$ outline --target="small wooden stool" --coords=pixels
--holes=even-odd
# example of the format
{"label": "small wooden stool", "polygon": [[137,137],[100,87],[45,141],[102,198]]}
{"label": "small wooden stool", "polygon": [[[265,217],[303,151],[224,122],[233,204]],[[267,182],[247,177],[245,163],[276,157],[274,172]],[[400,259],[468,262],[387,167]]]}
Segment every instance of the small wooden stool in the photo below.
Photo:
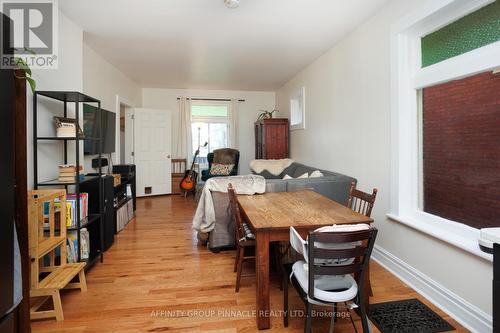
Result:
{"label": "small wooden stool", "polygon": [[[38,319],[55,317],[57,321],[63,321],[64,317],[60,295],[60,289],[79,289],[83,292],[87,290],[84,268],[86,263],[67,263],[66,252],[66,190],[35,190],[28,193],[29,221],[29,248],[31,265],[30,288],[30,298],[38,298],[31,302],[30,313],[31,319]],[[51,298],[54,306],[52,310],[39,310],[46,301]],[[56,249],[59,253],[60,263],[56,266]],[[49,259],[48,266],[44,260],[47,255]],[[70,282],[78,276],[78,282]],[[48,221],[48,228],[43,225]],[[40,273],[45,274],[40,278]]]}

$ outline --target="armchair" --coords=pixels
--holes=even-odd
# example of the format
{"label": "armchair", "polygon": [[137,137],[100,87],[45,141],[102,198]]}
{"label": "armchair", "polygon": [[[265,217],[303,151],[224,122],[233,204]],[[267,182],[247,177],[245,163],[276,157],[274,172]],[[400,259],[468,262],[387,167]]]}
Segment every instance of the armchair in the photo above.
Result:
{"label": "armchair", "polygon": [[204,181],[210,179],[208,178],[226,176],[224,175],[215,175],[209,174],[213,163],[228,164],[234,164],[233,168],[228,176],[234,176],[238,174],[239,156],[239,151],[234,149],[228,148],[216,149],[213,153],[208,153],[207,157],[208,165],[208,169],[202,171],[201,179]]}

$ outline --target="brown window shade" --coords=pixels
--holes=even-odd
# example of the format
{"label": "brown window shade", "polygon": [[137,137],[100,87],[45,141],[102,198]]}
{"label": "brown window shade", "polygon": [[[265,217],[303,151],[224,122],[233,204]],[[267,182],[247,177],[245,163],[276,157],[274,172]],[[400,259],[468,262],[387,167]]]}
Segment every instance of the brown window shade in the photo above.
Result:
{"label": "brown window shade", "polygon": [[500,226],[500,75],[490,71],[462,79],[422,89],[422,125],[423,211],[477,228]]}

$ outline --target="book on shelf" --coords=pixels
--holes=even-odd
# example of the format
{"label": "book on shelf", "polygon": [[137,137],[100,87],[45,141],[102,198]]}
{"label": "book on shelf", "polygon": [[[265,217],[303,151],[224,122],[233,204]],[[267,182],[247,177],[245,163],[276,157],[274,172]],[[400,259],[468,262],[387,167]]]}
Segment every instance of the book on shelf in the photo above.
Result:
{"label": "book on shelf", "polygon": [[[68,183],[76,181],[77,171],[82,172],[84,167],[80,165],[78,168],[76,165],[68,164],[66,165],[59,165],[59,174],[58,181],[63,182],[68,182]],[[79,181],[83,181],[85,176],[83,174],[79,174]]]}
{"label": "book on shelf", "polygon": [[[66,199],[66,227],[73,228],[78,226],[78,221],[82,221],[81,224],[88,216],[88,193],[80,193],[80,215],[77,219],[77,201],[76,194],[67,194]],[[56,223],[59,223],[60,217],[60,207],[61,203],[57,200],[54,204],[54,210]],[[44,216],[47,222],[49,215],[49,202],[44,202]],[[48,222],[45,223],[47,227],[48,227]]]}
{"label": "book on shelf", "polygon": [[[76,179],[76,175],[67,176],[63,175],[62,177],[61,174],[58,178],[58,181],[62,183],[71,183],[76,182],[77,178]],[[78,180],[81,182],[85,180],[85,175],[81,174],[80,173]]]}
{"label": "book on shelf", "polygon": [[78,227],[78,221],[82,221],[88,217],[88,193],[80,193],[80,215],[81,216],[77,217],[77,201],[76,194],[68,194],[66,198],[67,201],[71,206],[69,217],[69,220],[67,217],[67,227]]}
{"label": "book on shelf", "polygon": [[[67,235],[67,261],[70,263],[74,263],[78,261],[78,255],[77,251],[78,247],[78,236],[76,231],[69,231]],[[90,251],[90,239],[88,230],[86,228],[82,228],[80,232],[80,239],[81,243],[80,252],[80,256],[82,261],[86,261],[89,259]]]}
{"label": "book on shelf", "polygon": [[[77,168],[75,164],[62,164],[60,165],[59,166],[59,172],[76,172],[77,170]],[[79,167],[79,171],[81,171],[83,170],[83,166],[81,164]]]}

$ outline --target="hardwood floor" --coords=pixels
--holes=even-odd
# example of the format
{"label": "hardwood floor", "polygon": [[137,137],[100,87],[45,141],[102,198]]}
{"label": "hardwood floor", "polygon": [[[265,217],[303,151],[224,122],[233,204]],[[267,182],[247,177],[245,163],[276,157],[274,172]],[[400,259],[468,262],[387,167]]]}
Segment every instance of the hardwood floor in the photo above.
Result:
{"label": "hardwood floor", "polygon": [[[61,322],[50,320],[32,322],[32,331],[36,333],[51,332],[99,333],[112,332],[128,333],[133,332],[256,332],[256,322],[252,312],[255,308],[255,277],[242,277],[240,293],[234,293],[235,277],[233,270],[235,251],[226,251],[215,254],[198,244],[196,237],[191,228],[191,220],[196,205],[191,198],[185,199],[179,196],[139,199],[136,217],[116,238],[115,243],[105,254],[104,264],[97,264],[87,274],[88,291],[84,294],[77,291],[63,292],[62,299],[65,320]],[[432,305],[374,262],[371,267],[372,285],[375,296],[371,301],[378,302],[417,297],[440,314],[461,332],[468,332],[455,321]],[[271,281],[271,308],[276,316],[271,319],[271,332],[303,332],[303,318],[291,317],[289,328],[284,328],[280,314],[283,296],[279,289],[278,281]],[[315,318],[313,322],[313,332],[327,332],[329,318]],[[335,332],[355,332],[347,318],[337,320]],[[303,310],[303,306],[292,288],[290,292],[291,310]],[[360,333],[361,329],[359,319],[354,316]],[[250,265],[245,268],[247,272],[252,269]]]}

